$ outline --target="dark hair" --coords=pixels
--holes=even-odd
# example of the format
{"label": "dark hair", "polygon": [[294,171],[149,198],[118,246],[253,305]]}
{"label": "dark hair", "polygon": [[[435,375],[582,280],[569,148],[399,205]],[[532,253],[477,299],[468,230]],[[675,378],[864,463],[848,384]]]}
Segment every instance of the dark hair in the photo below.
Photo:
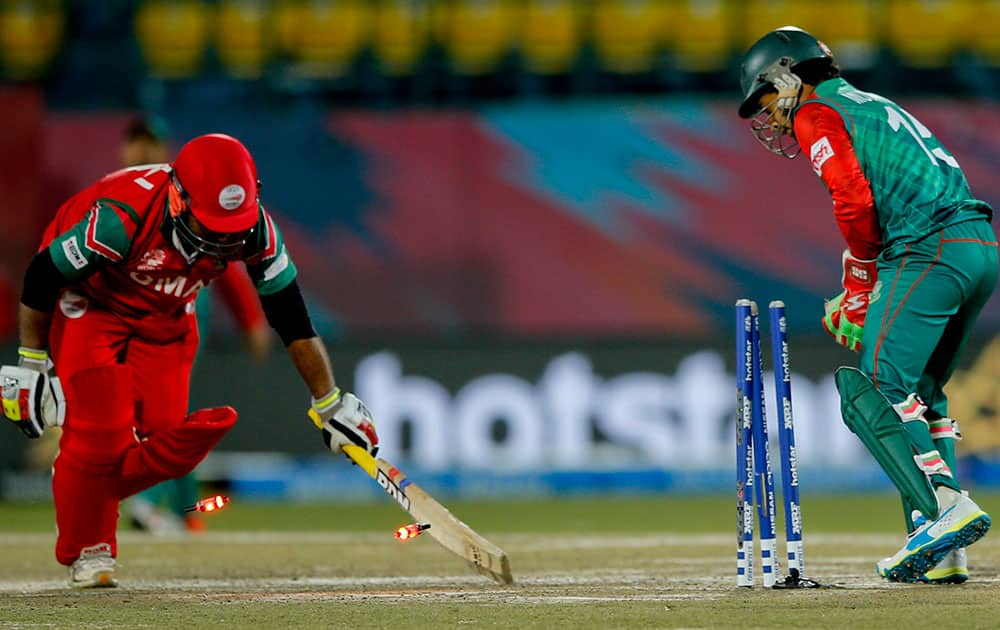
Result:
{"label": "dark hair", "polygon": [[792,69],[795,74],[800,77],[803,83],[815,86],[829,79],[835,78],[840,76],[840,67],[828,58],[820,58],[804,61],[798,64]]}
{"label": "dark hair", "polygon": [[167,138],[167,133],[164,124],[159,119],[142,116],[136,116],[129,121],[124,133],[124,141],[145,140],[160,143],[166,142]]}

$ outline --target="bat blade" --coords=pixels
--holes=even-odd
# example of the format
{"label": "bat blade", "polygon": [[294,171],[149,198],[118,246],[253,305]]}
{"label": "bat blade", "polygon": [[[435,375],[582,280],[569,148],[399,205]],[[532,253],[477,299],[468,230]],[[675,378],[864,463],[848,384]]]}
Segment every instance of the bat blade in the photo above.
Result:
{"label": "bat blade", "polygon": [[415,521],[432,525],[427,532],[443,547],[462,558],[476,571],[506,585],[513,583],[509,560],[505,552],[493,543],[483,537],[454,515],[419,486],[407,478],[400,470],[384,459],[375,459],[360,447],[350,445],[342,447],[344,452],[376,482],[404,510],[413,517]]}

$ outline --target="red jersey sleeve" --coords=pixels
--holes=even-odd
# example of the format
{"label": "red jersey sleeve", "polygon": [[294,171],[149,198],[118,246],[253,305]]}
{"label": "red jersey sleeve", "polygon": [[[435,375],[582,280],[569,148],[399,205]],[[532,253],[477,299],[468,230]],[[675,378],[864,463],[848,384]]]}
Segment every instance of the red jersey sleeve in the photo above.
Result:
{"label": "red jersey sleeve", "polygon": [[240,327],[245,332],[250,331],[265,325],[266,319],[255,288],[243,264],[234,262],[227,265],[226,270],[215,280],[214,285],[218,288],[227,307],[233,315]]}
{"label": "red jersey sleeve", "polygon": [[822,178],[832,197],[836,220],[852,254],[861,260],[870,260],[877,257],[882,248],[881,234],[870,183],[861,168],[854,150],[849,133],[839,113],[832,108],[819,101],[807,102],[796,112],[794,123],[795,135],[799,143],[809,155],[814,172]]}

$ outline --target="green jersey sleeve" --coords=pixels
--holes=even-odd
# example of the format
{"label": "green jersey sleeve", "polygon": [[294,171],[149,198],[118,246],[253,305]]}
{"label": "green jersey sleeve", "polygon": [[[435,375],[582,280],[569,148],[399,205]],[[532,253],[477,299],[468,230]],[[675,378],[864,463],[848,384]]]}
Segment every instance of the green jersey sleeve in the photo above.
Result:
{"label": "green jersey sleeve", "polygon": [[131,240],[122,218],[117,212],[121,211],[115,206],[100,199],[90,210],[85,218],[72,227],[53,239],[48,248],[53,261],[58,270],[69,280],[74,281],[87,277],[108,263],[117,263],[123,260],[128,252]]}
{"label": "green jersey sleeve", "polygon": [[270,295],[287,287],[297,277],[297,270],[288,252],[280,231],[268,212],[261,206],[259,219],[252,242],[249,244],[245,258],[247,269],[259,295]]}

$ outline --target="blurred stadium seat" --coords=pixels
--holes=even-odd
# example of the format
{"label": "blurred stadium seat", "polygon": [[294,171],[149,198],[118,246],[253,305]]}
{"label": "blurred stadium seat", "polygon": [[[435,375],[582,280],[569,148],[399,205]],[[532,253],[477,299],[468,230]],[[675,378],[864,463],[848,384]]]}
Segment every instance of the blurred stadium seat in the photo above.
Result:
{"label": "blurred stadium seat", "polygon": [[669,25],[665,30],[670,58],[674,70],[690,73],[708,73],[724,71],[729,67],[734,49],[738,48],[733,40],[736,29],[736,16],[730,3],[725,0],[679,0],[668,15]]}
{"label": "blurred stadium seat", "polygon": [[219,61],[230,76],[243,79],[254,79],[261,77],[268,55],[268,43],[269,35],[265,31],[265,24],[268,13],[268,3],[263,0],[224,0],[218,7],[216,46]]}
{"label": "blurred stadium seat", "polygon": [[375,10],[374,4],[363,0],[340,0],[332,1],[310,0],[305,2],[278,2],[275,18],[281,48],[289,57],[297,73],[306,77],[322,79],[338,79],[351,73],[360,54],[370,42],[371,31]]}
{"label": "blurred stadium seat", "polygon": [[905,66],[921,69],[940,69],[950,66],[958,53],[964,49],[968,42],[968,23],[980,2],[961,0],[886,0],[885,12],[886,42],[889,49]]}
{"label": "blurred stadium seat", "polygon": [[669,5],[661,0],[594,0],[591,16],[591,29],[593,36],[593,44],[600,69],[605,72],[624,75],[644,73],[655,70],[659,53]]}
{"label": "blurred stadium seat", "polygon": [[875,64],[879,49],[877,15],[871,0],[839,0],[835,2],[825,2],[821,0],[813,0],[814,10],[812,32],[832,48],[838,64],[846,70],[869,68]]}
{"label": "blurred stadium seat", "polygon": [[969,29],[970,37],[970,48],[980,62],[994,68],[1000,68],[1000,0],[984,0],[979,4],[975,15],[971,22]]}
{"label": "blurred stadium seat", "polygon": [[61,47],[64,33],[65,19],[60,3],[56,0],[38,0],[13,2],[8,0],[0,4],[0,58],[6,77],[17,80],[29,80],[43,77],[54,57]]}
{"label": "blurred stadium seat", "polygon": [[205,4],[196,0],[147,0],[141,4],[136,15],[136,36],[150,72],[153,76],[168,79],[189,78],[202,70],[211,30],[211,12]]}
{"label": "blurred stadium seat", "polygon": [[526,0],[520,28],[520,48],[525,71],[542,76],[571,73],[577,62],[583,42],[582,17],[579,3],[574,0]]}
{"label": "blurred stadium seat", "polygon": [[744,19],[739,20],[743,28],[741,34],[741,46],[744,51],[763,34],[781,26],[792,25],[800,27],[816,36],[829,45],[834,52],[841,67],[849,69],[869,67],[873,64],[877,53],[876,28],[876,18],[871,0],[839,0],[832,2],[825,0],[752,0],[744,5]]}
{"label": "blurred stadium seat", "polygon": [[430,43],[430,10],[428,2],[421,0],[382,0],[377,6],[372,46],[375,59],[380,72],[388,76],[397,77],[412,75],[424,57]]}
{"label": "blurred stadium seat", "polygon": [[[825,20],[817,3],[806,0],[749,0],[742,4],[739,22],[739,50],[745,51],[764,34],[774,29],[789,25],[797,26],[811,32],[815,31]],[[838,2],[825,2],[820,5],[834,5]]]}
{"label": "blurred stadium seat", "polygon": [[438,40],[447,54],[451,70],[458,75],[473,77],[487,75],[499,71],[513,51],[519,27],[520,7],[518,3],[501,0],[453,0],[436,4],[433,15],[434,29]]}

